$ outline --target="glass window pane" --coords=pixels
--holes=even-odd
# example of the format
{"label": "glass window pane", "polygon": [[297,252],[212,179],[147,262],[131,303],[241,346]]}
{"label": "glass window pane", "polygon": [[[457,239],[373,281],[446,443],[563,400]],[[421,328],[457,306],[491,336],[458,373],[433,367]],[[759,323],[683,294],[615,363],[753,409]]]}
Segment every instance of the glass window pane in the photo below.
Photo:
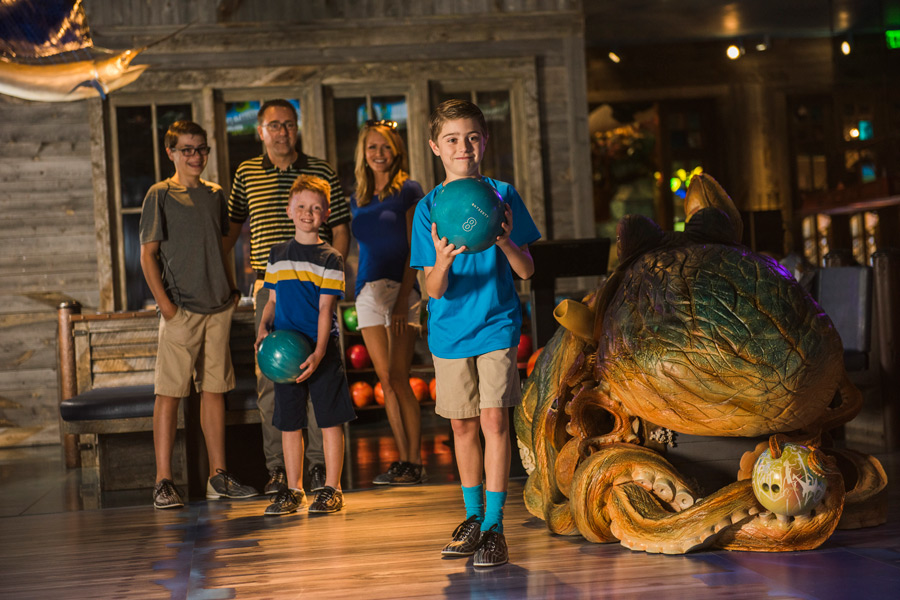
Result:
{"label": "glass window pane", "polygon": [[141,107],[117,107],[116,114],[119,157],[121,202],[123,207],[140,207],[147,190],[156,180],[153,157],[152,126],[152,110],[150,106]]}
{"label": "glass window pane", "polygon": [[152,295],[143,276],[140,263],[140,245],[139,230],[140,214],[133,213],[123,215],[122,230],[122,242],[124,246],[124,259],[125,279],[127,303],[126,310],[141,310],[148,304],[154,304]]}
{"label": "glass window pane", "polygon": [[484,176],[515,184],[514,156],[512,140],[512,129],[509,94],[507,90],[497,92],[477,92],[476,103],[483,112],[488,126],[489,140],[481,167],[481,172]]}
{"label": "glass window pane", "polygon": [[348,197],[355,189],[355,160],[354,156],[356,144],[360,128],[368,118],[366,97],[351,97],[349,98],[336,98],[333,104],[337,162],[336,167],[344,192]]}
{"label": "glass window pane", "polygon": [[178,105],[159,105],[156,107],[157,121],[157,132],[160,172],[157,180],[161,180],[172,176],[175,172],[174,165],[168,157],[165,151],[165,144],[164,140],[166,132],[171,124],[179,120],[192,120],[192,110],[190,104],[180,104]]}

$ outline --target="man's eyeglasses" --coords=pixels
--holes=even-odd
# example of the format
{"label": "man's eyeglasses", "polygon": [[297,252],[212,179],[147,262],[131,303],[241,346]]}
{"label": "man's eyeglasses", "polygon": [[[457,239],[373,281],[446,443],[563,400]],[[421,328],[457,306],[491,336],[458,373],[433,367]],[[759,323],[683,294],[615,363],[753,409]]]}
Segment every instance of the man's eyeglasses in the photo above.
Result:
{"label": "man's eyeglasses", "polygon": [[185,157],[191,157],[198,153],[202,156],[206,156],[210,154],[211,148],[208,146],[201,146],[197,147],[171,148],[171,150],[179,152]]}
{"label": "man's eyeglasses", "polygon": [[298,130],[298,124],[294,121],[287,121],[283,122],[275,121],[271,121],[263,125],[270,133],[277,133],[283,128],[289,132],[293,132]]}
{"label": "man's eyeglasses", "polygon": [[385,120],[366,120],[366,127],[379,126],[383,126],[387,127],[391,129],[397,129],[398,125],[398,122],[390,120]]}

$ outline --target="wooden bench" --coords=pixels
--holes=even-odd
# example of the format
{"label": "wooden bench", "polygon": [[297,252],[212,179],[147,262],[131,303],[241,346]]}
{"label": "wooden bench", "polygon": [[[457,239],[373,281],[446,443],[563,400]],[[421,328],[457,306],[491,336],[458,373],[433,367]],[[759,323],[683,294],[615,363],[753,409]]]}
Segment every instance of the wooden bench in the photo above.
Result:
{"label": "wooden bench", "polygon": [[[152,421],[154,401],[153,380],[157,349],[158,319],[156,311],[147,311],[82,315],[77,304],[64,302],[59,308],[60,431],[64,446],[67,466],[97,468],[100,490],[147,488],[153,486],[155,469],[152,432]],[[252,309],[240,308],[235,311],[231,334],[231,349],[238,385],[226,398],[226,426],[258,424],[253,351],[255,337]],[[180,404],[176,442],[173,454],[173,475],[178,485],[187,485],[192,496],[202,492],[205,485],[206,452],[199,426],[199,403],[193,391],[192,396]],[[237,436],[251,442],[258,442],[258,427],[254,427],[257,436]],[[257,453],[262,465],[262,448],[247,449]]]}

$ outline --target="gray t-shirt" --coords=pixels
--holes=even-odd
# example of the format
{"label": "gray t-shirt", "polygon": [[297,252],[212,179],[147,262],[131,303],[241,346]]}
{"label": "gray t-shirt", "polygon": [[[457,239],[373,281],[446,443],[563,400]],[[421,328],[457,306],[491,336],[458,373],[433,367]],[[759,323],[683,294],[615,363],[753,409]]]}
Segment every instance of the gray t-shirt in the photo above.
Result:
{"label": "gray t-shirt", "polygon": [[143,203],[140,225],[140,244],[160,241],[160,266],[167,295],[178,306],[196,313],[209,314],[224,310],[231,302],[230,290],[222,257],[222,239],[228,232],[229,224],[226,201],[221,187],[214,183],[202,180],[199,188],[188,188],[170,179],[155,184],[149,189]]}

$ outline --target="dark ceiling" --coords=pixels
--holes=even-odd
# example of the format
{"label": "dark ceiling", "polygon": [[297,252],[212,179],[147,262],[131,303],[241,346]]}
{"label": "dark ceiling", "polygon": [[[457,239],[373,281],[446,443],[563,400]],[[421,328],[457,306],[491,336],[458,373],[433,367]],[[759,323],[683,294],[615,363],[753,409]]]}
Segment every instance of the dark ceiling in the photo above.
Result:
{"label": "dark ceiling", "polygon": [[584,0],[586,42],[589,47],[618,47],[630,45],[724,39],[768,35],[772,38],[826,37],[846,33],[881,33],[884,29],[900,28],[900,0],[748,0],[738,1],[690,0]]}

